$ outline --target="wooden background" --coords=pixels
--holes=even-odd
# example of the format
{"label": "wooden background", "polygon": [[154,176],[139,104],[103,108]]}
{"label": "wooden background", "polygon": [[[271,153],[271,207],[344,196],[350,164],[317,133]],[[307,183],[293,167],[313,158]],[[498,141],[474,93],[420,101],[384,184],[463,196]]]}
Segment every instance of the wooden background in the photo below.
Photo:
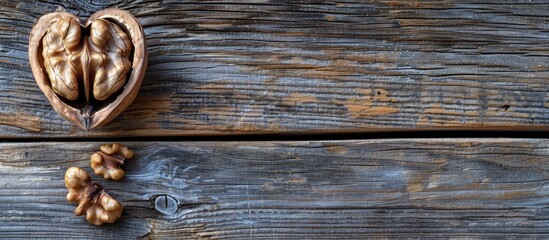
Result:
{"label": "wooden background", "polygon": [[[549,141],[531,136],[549,133],[549,3],[545,1],[293,1],[16,1],[0,0],[0,237],[82,238],[187,238],[191,239],[322,238],[492,238],[549,239]],[[149,67],[142,87],[133,105],[105,127],[89,132],[80,131],[54,112],[34,81],[27,58],[28,36],[34,22],[43,14],[54,11],[68,11],[84,19],[107,6],[129,10],[143,24],[149,49]],[[106,181],[93,177],[126,206],[123,217],[116,223],[96,228],[72,213],[74,205],[65,201],[64,172],[70,166],[81,166],[89,172],[89,153],[116,138],[124,138],[137,156],[126,165],[127,175],[123,181]],[[483,130],[514,131],[523,138],[440,138],[412,139],[405,132],[430,130]],[[366,133],[402,131],[400,139],[332,140],[329,134]],[[177,137],[225,136],[225,140],[242,135],[264,134],[260,141],[178,141]],[[315,141],[263,141],[288,134],[301,139],[316,133]]]}
{"label": "wooden background", "polygon": [[[152,1],[97,3],[78,1],[51,3],[32,1],[2,1],[0,13],[0,87],[0,136],[9,137],[127,136],[228,134],[251,133],[362,131],[402,129],[474,129],[493,128],[540,129],[549,126],[549,76],[548,5],[540,1],[525,1],[512,4],[468,3],[461,1],[352,1],[309,4],[304,1],[259,1],[255,4],[211,1]],[[86,133],[69,124],[53,111],[34,82],[27,56],[28,36],[34,22],[43,14],[58,10],[66,10],[84,19],[96,11],[108,7],[117,7],[128,10],[137,17],[144,27],[148,42],[149,64],[142,88],[133,105],[115,121],[101,129]]]}
{"label": "wooden background", "polygon": [[99,227],[89,224],[81,217],[73,216],[75,205],[67,202],[63,176],[67,167],[78,166],[90,172],[89,157],[99,143],[70,143],[64,142],[4,144],[0,151],[0,233],[2,237],[111,238],[115,239],[140,238],[268,239],[367,238],[427,237],[461,239],[468,238],[500,238],[512,236],[518,239],[549,237],[549,161],[549,140],[507,139],[490,140],[480,139],[426,139],[422,140],[379,140],[300,142],[131,142],[126,144],[135,149],[135,158],[128,161],[125,178],[121,181],[106,181],[94,175],[94,179],[105,187],[109,194],[123,203],[125,208],[120,221]]}

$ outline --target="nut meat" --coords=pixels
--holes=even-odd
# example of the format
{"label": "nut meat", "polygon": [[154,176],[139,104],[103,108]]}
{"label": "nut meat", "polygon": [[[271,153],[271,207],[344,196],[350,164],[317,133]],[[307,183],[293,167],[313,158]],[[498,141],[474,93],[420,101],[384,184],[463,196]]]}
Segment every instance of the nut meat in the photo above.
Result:
{"label": "nut meat", "polygon": [[78,216],[85,214],[88,221],[96,225],[100,225],[104,223],[114,223],[121,215],[123,208],[122,204],[117,201],[107,194],[100,185],[92,182],[90,176],[83,170],[77,167],[70,167],[65,174],[65,184],[69,192],[67,195],[67,200],[71,202],[79,202],[74,212]]}
{"label": "nut meat", "polygon": [[147,56],[144,33],[140,24],[130,13],[117,9],[106,9],[93,14],[84,25],[75,15],[64,12],[57,12],[48,14],[41,17],[34,26],[30,36],[29,49],[29,57],[35,80],[55,110],[70,121],[86,130],[105,124],[122,112],[134,99],[142,82],[147,63]]}
{"label": "nut meat", "polygon": [[133,151],[121,144],[117,143],[112,144],[106,144],[101,146],[99,151],[98,151],[91,156],[91,166],[95,173],[102,176],[106,179],[110,179],[117,180],[121,179],[125,174],[124,170],[120,168],[124,163],[125,159],[133,158]]}

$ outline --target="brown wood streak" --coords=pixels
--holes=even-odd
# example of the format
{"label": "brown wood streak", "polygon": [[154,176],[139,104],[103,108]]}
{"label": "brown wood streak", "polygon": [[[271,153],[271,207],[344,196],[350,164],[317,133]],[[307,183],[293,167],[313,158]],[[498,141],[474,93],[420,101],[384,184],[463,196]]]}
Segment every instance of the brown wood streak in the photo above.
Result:
{"label": "brown wood streak", "polygon": [[[549,42],[546,33],[549,27],[545,19],[548,4],[541,0],[501,4],[455,1],[346,1],[339,3],[309,3],[270,1],[249,2],[129,1],[106,2],[95,5],[81,1],[54,3],[45,3],[26,0],[15,2],[2,0],[0,6],[0,107],[4,114],[29,116],[16,123],[10,119],[0,118],[0,137],[29,136],[39,137],[58,136],[139,136],[309,132],[349,130],[363,131],[401,129],[488,129],[546,129],[549,124],[549,67],[546,63]],[[33,81],[26,53],[28,35],[33,23],[39,16],[55,10],[64,9],[83,18],[106,7],[117,7],[130,11],[143,25],[147,36],[150,60],[143,86],[135,102],[118,118],[103,128],[88,133],[77,130],[50,110],[45,98]]]}
{"label": "brown wood streak", "polygon": [[170,143],[130,142],[124,144],[135,150],[135,156],[124,165],[126,176],[122,181],[108,181],[92,173],[92,179],[102,185],[107,193],[124,204],[124,213],[119,221],[99,228],[87,223],[83,218],[72,216],[75,205],[67,202],[63,176],[67,167],[78,166],[91,173],[89,156],[101,143],[0,143],[0,236],[8,238],[39,237],[74,238],[130,239],[141,238],[216,238],[250,239],[273,238],[284,239],[400,237],[473,238],[498,237],[536,238],[545,239],[549,237],[549,160],[549,140],[523,139],[462,139],[386,140],[289,142],[180,142]]}

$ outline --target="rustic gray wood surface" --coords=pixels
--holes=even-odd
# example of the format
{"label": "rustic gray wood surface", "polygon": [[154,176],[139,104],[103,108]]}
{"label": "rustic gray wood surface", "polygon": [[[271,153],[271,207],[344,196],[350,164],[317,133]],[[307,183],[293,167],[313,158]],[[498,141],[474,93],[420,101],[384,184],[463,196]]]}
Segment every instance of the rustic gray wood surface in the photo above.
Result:
{"label": "rustic gray wood surface", "polygon": [[127,161],[125,178],[120,181],[106,181],[94,174],[92,178],[104,186],[108,193],[126,206],[119,222],[98,227],[88,224],[82,217],[72,216],[75,205],[65,200],[64,173],[68,167],[78,166],[90,172],[89,156],[101,143],[56,142],[48,143],[0,143],[0,237],[133,239],[137,238],[224,239],[287,239],[401,237],[457,239],[481,238],[549,239],[549,140],[523,139],[441,139],[407,140],[387,140],[288,142],[131,142],[126,144],[135,150],[135,157]]}
{"label": "rustic gray wood surface", "polygon": [[[549,124],[549,66],[547,62],[549,47],[548,2],[543,0],[502,2],[448,1],[231,1],[14,1],[1,0],[0,5],[0,137],[46,137],[195,135],[255,133],[361,131],[429,129],[546,129]],[[53,111],[35,83],[28,63],[27,50],[28,35],[34,22],[43,14],[59,10],[68,11],[84,19],[94,12],[108,7],[118,7],[132,12],[143,25],[147,36],[149,53],[149,67],[141,90],[136,100],[125,113],[103,128],[86,133],[71,125]]]}
{"label": "rustic gray wood surface", "polygon": [[[547,131],[549,126],[549,2],[540,0],[503,2],[477,1],[277,1],[0,1],[0,141],[0,157],[0,238],[149,239],[222,239],[412,238],[485,239],[490,238],[549,239],[549,139],[386,139],[337,141],[219,142],[154,142],[148,137],[291,133],[295,134],[393,131],[490,129]],[[68,11],[84,19],[107,6],[129,10],[144,26],[149,48],[149,66],[142,88],[132,106],[105,127],[89,132],[80,131],[54,112],[34,81],[27,58],[28,36],[34,22],[42,15],[53,11]],[[103,185],[108,193],[126,206],[121,220],[98,228],[73,215],[75,205],[67,202],[63,178],[66,168],[79,165],[91,174],[89,158],[94,149],[116,137],[140,137],[141,142],[127,142],[137,155],[125,165],[126,177],[121,181],[107,181],[92,174],[93,179]],[[82,142],[55,142],[73,137]]]}

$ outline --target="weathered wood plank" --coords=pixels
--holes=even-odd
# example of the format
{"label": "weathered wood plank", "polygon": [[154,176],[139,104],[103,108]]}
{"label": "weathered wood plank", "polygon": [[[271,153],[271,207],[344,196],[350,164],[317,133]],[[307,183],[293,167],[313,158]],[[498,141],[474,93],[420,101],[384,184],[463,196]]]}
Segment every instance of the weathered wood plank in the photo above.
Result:
{"label": "weathered wood plank", "polygon": [[[249,2],[229,1],[117,1],[98,3],[85,1],[51,2],[1,0],[0,6],[0,137],[29,136],[138,136],[292,132],[298,131],[309,132],[349,130],[357,131],[434,128],[498,128],[505,129],[546,128],[549,124],[549,66],[547,62],[549,43],[547,15],[548,3],[541,0],[500,3],[469,1],[359,1],[321,2],[268,0]],[[134,104],[121,116],[104,128],[88,133],[79,131],[53,112],[33,80],[27,57],[28,35],[34,21],[43,14],[56,10],[66,10],[84,18],[96,11],[107,7],[117,7],[131,11],[144,25],[149,47],[149,66],[142,90]]]}
{"label": "weathered wood plank", "polygon": [[161,143],[135,142],[126,144],[136,150],[135,158],[127,162],[125,178],[121,181],[105,181],[94,175],[93,179],[102,184],[110,194],[126,206],[121,220],[114,224],[96,227],[73,215],[74,205],[66,202],[63,175],[67,167],[78,166],[90,171],[88,156],[101,143],[0,143],[0,237],[104,238],[109,239],[142,238],[231,238],[235,239],[348,238],[394,237],[481,238],[507,237],[548,239],[549,233],[549,140],[533,139],[470,139],[400,140],[383,140],[298,142],[171,142]]}

